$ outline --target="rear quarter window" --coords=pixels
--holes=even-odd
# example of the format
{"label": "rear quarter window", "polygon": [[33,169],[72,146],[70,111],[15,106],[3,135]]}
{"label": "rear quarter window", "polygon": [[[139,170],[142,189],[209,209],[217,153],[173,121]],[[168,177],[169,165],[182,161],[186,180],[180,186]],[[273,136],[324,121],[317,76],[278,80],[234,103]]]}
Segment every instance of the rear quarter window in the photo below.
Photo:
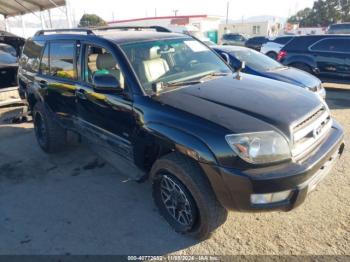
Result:
{"label": "rear quarter window", "polygon": [[24,47],[23,52],[19,61],[19,64],[22,68],[27,70],[31,72],[39,72],[40,58],[44,45],[44,41],[39,41],[27,40]]}

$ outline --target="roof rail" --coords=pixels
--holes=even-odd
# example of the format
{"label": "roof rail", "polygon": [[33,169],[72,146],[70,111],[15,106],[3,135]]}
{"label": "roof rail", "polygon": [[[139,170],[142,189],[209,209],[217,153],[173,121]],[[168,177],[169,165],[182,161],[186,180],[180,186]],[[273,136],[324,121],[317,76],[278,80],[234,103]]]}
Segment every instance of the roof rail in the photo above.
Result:
{"label": "roof rail", "polygon": [[93,31],[99,31],[118,30],[125,31],[132,30],[138,31],[147,30],[154,30],[158,32],[172,32],[172,31],[164,27],[160,26],[107,26],[103,27],[100,27],[92,28]]}
{"label": "roof rail", "polygon": [[35,33],[35,36],[45,35],[45,33],[60,33],[69,32],[86,33],[88,35],[92,35],[94,34],[92,30],[91,29],[79,28],[76,28],[72,29],[56,29],[40,30]]}

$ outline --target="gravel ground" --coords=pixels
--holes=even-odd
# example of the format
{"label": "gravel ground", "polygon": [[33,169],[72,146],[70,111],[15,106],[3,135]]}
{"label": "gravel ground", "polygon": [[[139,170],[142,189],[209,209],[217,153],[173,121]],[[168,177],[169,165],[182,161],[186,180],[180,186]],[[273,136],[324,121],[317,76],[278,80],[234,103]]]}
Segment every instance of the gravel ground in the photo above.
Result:
{"label": "gravel ground", "polygon": [[[0,254],[163,254],[179,254],[183,255],[196,254],[238,254],[243,255],[260,254],[287,255],[292,254],[315,255],[339,255],[350,254],[350,153],[347,149],[335,168],[299,208],[290,212],[254,213],[245,213],[231,212],[226,224],[215,233],[211,239],[199,242],[174,233],[166,223],[158,214],[152,201],[149,183],[139,184],[129,181],[83,146],[75,147],[68,153],[57,155],[46,155],[38,147],[34,139],[32,123],[0,126]],[[350,91],[328,91],[328,101],[333,115],[345,128],[345,142],[350,145]]]}

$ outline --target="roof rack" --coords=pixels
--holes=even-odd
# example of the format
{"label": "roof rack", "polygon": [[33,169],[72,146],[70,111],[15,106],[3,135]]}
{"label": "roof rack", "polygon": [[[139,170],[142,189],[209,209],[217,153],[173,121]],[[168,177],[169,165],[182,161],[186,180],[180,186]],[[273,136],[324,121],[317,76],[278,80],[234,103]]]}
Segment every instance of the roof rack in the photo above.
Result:
{"label": "roof rack", "polygon": [[100,27],[92,28],[93,31],[99,31],[118,30],[125,31],[132,30],[138,31],[149,30],[154,30],[158,32],[172,32],[172,31],[164,27],[160,26],[107,26],[103,27]]}
{"label": "roof rack", "polygon": [[86,33],[88,35],[92,35],[94,34],[92,30],[91,29],[79,28],[75,28],[73,29],[54,29],[44,30],[40,30],[35,33],[35,36],[45,35],[45,33],[60,33],[69,32]]}
{"label": "roof rack", "polygon": [[56,29],[40,30],[35,33],[35,36],[45,35],[47,33],[63,33],[67,32],[67,33],[71,32],[76,33],[85,33],[88,35],[95,35],[93,31],[98,31],[119,30],[124,31],[133,30],[137,31],[150,30],[154,30],[158,32],[173,32],[168,29],[164,27],[160,26],[107,26],[103,27],[97,27],[88,29],[86,28],[63,29]]}

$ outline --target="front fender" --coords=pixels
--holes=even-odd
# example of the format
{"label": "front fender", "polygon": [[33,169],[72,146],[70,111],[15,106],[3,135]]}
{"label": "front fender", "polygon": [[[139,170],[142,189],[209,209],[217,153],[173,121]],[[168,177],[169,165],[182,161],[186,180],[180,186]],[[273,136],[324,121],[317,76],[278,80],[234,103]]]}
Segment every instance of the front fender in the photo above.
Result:
{"label": "front fender", "polygon": [[208,164],[212,164],[216,165],[217,161],[213,153],[205,143],[201,140],[193,135],[189,134],[182,130],[159,123],[148,123],[147,128],[154,136],[158,138],[155,142],[161,144],[161,146],[165,146],[174,151],[177,151],[194,159],[197,161]]}

